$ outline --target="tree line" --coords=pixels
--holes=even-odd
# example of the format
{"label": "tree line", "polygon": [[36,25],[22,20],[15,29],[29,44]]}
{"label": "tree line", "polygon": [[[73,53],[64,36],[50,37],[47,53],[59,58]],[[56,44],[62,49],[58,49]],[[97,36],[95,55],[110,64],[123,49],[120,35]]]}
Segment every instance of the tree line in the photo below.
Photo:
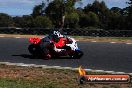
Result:
{"label": "tree line", "polygon": [[73,0],[68,0],[64,2],[64,0],[55,0],[48,2],[50,0],[47,0],[47,2],[45,1],[44,0],[41,4],[34,6],[33,10],[31,15],[15,16],[16,17],[8,16],[10,15],[4,13],[0,13],[0,27],[12,27],[31,28],[59,28],[62,23],[60,22],[64,14],[65,18],[64,23],[64,28],[81,28],[98,29],[96,28],[107,30],[132,30],[132,0],[130,0],[127,2],[125,2],[129,5],[125,8],[114,7],[110,8],[107,7],[104,1],[99,2],[101,1],[96,0],[91,4],[89,4],[83,8],[79,7],[77,8],[76,9],[75,4],[80,2],[81,1]]}

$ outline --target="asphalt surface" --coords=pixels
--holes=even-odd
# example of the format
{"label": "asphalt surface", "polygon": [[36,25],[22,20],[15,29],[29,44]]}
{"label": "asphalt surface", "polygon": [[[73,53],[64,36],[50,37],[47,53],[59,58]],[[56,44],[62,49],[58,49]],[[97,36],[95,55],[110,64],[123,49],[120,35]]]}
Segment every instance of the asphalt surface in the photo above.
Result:
{"label": "asphalt surface", "polygon": [[20,63],[31,64],[44,65],[55,66],[70,67],[74,67],[76,68],[80,66],[81,65],[85,68],[89,69],[102,70],[111,71],[115,71],[119,72],[119,71],[123,72],[127,72],[131,73],[132,71],[132,45],[128,45],[123,43],[122,44],[116,43],[117,44],[106,43],[102,43],[82,42],[78,42],[78,45],[83,52],[84,52],[84,56],[80,59],[71,59],[63,58],[47,60],[43,60],[42,58],[38,58],[38,59],[32,57],[28,51],[27,46],[28,48],[29,42],[28,44],[28,39],[24,38],[0,38],[0,62],[5,62]]}

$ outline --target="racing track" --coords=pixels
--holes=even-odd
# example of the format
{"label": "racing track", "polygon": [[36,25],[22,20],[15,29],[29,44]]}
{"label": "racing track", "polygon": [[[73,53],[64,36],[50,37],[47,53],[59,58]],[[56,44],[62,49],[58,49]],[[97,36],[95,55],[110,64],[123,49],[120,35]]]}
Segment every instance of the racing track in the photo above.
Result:
{"label": "racing track", "polygon": [[44,60],[40,58],[38,59],[34,59],[29,53],[27,49],[28,45],[29,45],[28,40],[29,39],[23,38],[0,38],[0,62],[8,62],[17,63],[34,64],[41,65],[58,66],[71,67],[75,67],[75,68],[81,65],[85,68],[92,69],[105,70],[110,71],[108,70],[113,71],[130,72],[128,73],[132,72],[132,46],[131,44],[129,45],[123,43],[121,44],[117,43],[113,44],[109,43],[100,43],[94,42],[96,43],[90,42],[78,42],[78,44],[81,49],[84,53],[84,56],[80,59],[70,59],[64,58],[48,60]]}

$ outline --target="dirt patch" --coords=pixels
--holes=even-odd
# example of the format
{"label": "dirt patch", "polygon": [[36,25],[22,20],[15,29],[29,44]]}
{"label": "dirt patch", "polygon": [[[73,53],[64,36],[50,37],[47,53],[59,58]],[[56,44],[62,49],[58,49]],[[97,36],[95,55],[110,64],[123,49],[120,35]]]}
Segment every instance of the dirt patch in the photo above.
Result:
{"label": "dirt patch", "polygon": [[74,38],[80,41],[87,41],[92,42],[90,41],[103,42],[111,42],[124,43],[132,43],[132,40],[128,38],[129,39],[125,38],[119,38],[105,37],[89,37],[85,38]]}
{"label": "dirt patch", "polygon": [[[125,37],[94,37],[80,36],[70,36],[73,37],[77,40],[80,41],[85,41],[89,42],[93,41],[100,42],[111,42],[124,43],[132,43],[132,38],[128,37],[129,38]],[[10,34],[0,34],[0,36],[7,37],[12,37],[17,38],[15,37],[20,38],[25,38],[36,37],[40,37],[41,38],[45,36],[46,35],[24,35]]]}
{"label": "dirt patch", "polygon": [[52,88],[131,88],[130,86],[132,85],[124,84],[89,84],[79,85],[78,82],[77,77],[78,79],[78,72],[76,71],[66,70],[50,69],[46,69],[30,67],[18,67],[14,66],[0,65],[0,78],[6,78],[6,79],[8,78],[13,80],[20,79],[26,80],[26,82],[32,82],[36,84],[41,86],[40,88],[46,86],[44,85],[49,84],[54,86],[56,87],[49,87]]}
{"label": "dirt patch", "polygon": [[17,37],[24,38],[37,37],[43,37],[43,35],[38,36],[40,35],[24,35],[12,34],[0,34],[0,36],[7,37]]}

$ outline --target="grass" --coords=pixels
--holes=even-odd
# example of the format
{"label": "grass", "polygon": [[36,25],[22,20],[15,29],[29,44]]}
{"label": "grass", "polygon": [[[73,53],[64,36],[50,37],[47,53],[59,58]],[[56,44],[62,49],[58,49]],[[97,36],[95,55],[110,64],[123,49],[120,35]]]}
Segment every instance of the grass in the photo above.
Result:
{"label": "grass", "polygon": [[[96,84],[91,84],[85,83],[87,84],[81,85],[79,84],[77,79],[79,75],[78,72],[78,71],[67,70],[53,69],[46,69],[31,67],[22,67],[12,66],[4,65],[0,65],[0,88],[130,88],[128,84]],[[89,72],[86,74],[106,74],[108,73],[96,72]]]}
{"label": "grass", "polygon": [[132,40],[132,37],[112,37],[112,39],[123,40]]}
{"label": "grass", "polygon": [[101,38],[106,39],[104,38],[108,39],[112,39],[123,40],[132,40],[132,37],[97,37],[85,36],[72,36],[75,38],[82,38],[91,39],[95,38],[96,39]]}
{"label": "grass", "polygon": [[91,41],[104,42],[112,42],[125,43],[132,43],[132,37],[96,37],[82,36],[73,36],[74,38],[80,41]]}
{"label": "grass", "polygon": [[70,37],[78,38],[91,39],[101,39],[99,38],[106,39],[110,39],[123,40],[132,40],[132,37],[97,37],[85,36],[72,36]]}
{"label": "grass", "polygon": [[57,87],[54,83],[50,82],[46,84],[45,83],[41,84],[37,82],[33,81],[26,80],[22,79],[14,79],[4,78],[0,78],[0,88],[57,88]]}
{"label": "grass", "polygon": [[0,88],[37,88],[37,85],[35,83],[27,81],[27,82],[24,80],[20,79],[16,79],[4,78],[0,78]]}

